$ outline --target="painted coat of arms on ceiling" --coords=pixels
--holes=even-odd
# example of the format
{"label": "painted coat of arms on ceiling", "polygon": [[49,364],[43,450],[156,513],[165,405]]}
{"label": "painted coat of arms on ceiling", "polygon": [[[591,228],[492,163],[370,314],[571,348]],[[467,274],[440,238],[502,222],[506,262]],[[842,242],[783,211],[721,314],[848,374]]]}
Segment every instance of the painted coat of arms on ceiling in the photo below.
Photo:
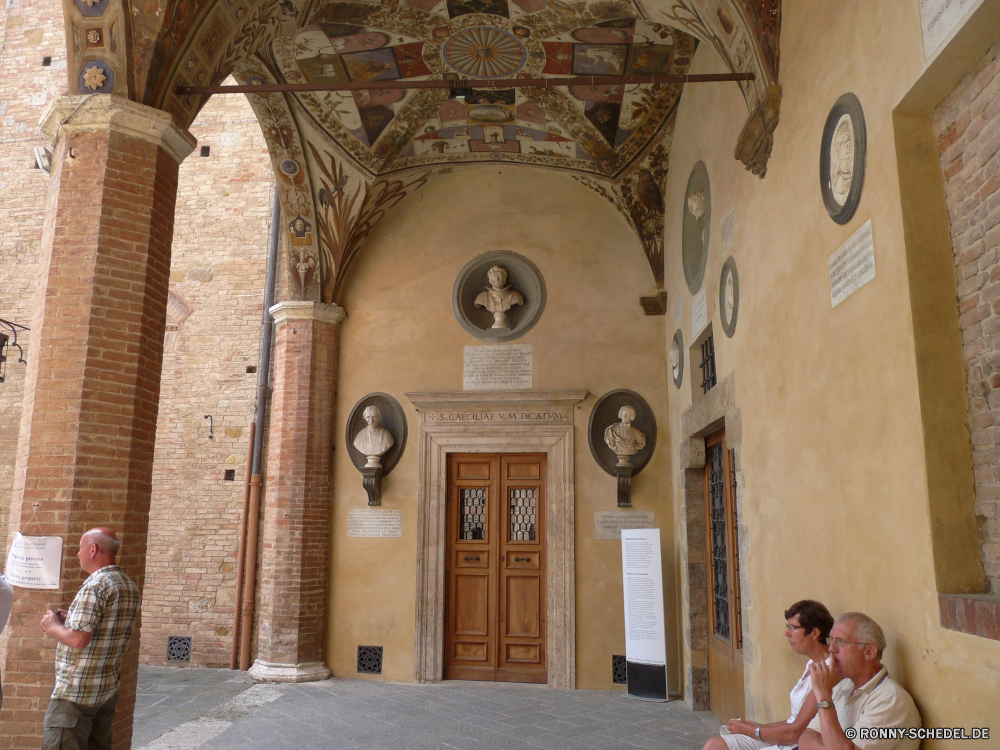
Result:
{"label": "painted coat of arms on ceiling", "polygon": [[474,93],[464,100],[449,100],[443,89],[383,89],[295,93],[293,100],[301,116],[332,137],[360,168],[372,175],[427,165],[503,160],[554,166],[614,178],[629,168],[661,130],[680,97],[680,84],[644,84],[578,85],[548,88],[475,89],[476,79],[542,77],[685,74],[695,47],[694,38],[676,29],[645,20],[631,0],[601,0],[569,3],[558,0],[372,0],[365,2],[320,2],[302,16],[302,26],[272,41],[270,59],[278,81],[332,83],[426,80],[453,73],[470,80]]}

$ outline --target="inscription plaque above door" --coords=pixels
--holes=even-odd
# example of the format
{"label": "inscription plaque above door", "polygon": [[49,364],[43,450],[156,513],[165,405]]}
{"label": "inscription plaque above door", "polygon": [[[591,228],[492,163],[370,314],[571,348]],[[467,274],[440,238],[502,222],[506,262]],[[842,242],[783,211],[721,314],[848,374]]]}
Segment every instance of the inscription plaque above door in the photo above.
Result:
{"label": "inscription plaque above door", "polygon": [[544,535],[545,454],[454,454],[448,456],[448,497],[447,518],[448,536],[445,650],[444,679],[455,679],[535,683],[547,683]]}

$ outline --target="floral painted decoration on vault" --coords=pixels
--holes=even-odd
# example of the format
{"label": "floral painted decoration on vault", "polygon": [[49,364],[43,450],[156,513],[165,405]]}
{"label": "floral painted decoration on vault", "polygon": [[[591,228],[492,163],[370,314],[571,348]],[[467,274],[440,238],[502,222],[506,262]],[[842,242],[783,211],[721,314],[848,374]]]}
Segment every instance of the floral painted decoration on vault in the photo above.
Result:
{"label": "floral painted decoration on vault", "polygon": [[658,134],[679,99],[681,85],[578,85],[548,88],[475,89],[475,79],[534,77],[657,75],[685,73],[695,48],[694,38],[676,29],[644,20],[633,3],[621,0],[569,3],[547,0],[411,0],[374,2],[327,2],[316,5],[298,28],[273,40],[267,62],[275,81],[333,83],[424,80],[454,73],[473,82],[472,97],[449,100],[443,90],[385,88],[363,91],[297,93],[292,97],[304,118],[329,135],[363,172],[374,175],[417,167],[502,160],[551,166],[614,177],[628,168]]}

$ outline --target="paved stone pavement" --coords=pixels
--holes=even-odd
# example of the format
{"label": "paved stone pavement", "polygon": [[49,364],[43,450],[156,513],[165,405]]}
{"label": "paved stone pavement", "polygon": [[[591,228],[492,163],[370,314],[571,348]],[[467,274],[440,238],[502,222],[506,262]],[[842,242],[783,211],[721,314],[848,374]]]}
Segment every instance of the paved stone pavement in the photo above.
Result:
{"label": "paved stone pavement", "polygon": [[151,750],[419,750],[590,750],[698,750],[718,729],[718,722],[707,712],[692,712],[683,702],[655,703],[630,699],[620,692],[552,690],[542,686],[463,682],[418,685],[343,678],[295,685],[254,684],[242,673],[226,670],[182,669],[141,666],[133,747]]}

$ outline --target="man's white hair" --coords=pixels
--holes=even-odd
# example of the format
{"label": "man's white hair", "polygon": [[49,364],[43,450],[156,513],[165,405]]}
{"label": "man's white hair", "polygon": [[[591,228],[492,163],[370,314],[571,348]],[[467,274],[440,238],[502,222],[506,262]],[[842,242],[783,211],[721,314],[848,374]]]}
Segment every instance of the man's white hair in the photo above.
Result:
{"label": "man's white hair", "polygon": [[99,550],[115,555],[120,547],[120,541],[106,534],[102,531],[96,529],[88,531],[85,535],[87,544],[96,544]]}
{"label": "man's white hair", "polygon": [[861,612],[847,612],[837,617],[836,622],[849,621],[855,623],[856,636],[861,642],[874,645],[877,649],[877,656],[881,660],[886,644],[883,630],[875,620]]}

